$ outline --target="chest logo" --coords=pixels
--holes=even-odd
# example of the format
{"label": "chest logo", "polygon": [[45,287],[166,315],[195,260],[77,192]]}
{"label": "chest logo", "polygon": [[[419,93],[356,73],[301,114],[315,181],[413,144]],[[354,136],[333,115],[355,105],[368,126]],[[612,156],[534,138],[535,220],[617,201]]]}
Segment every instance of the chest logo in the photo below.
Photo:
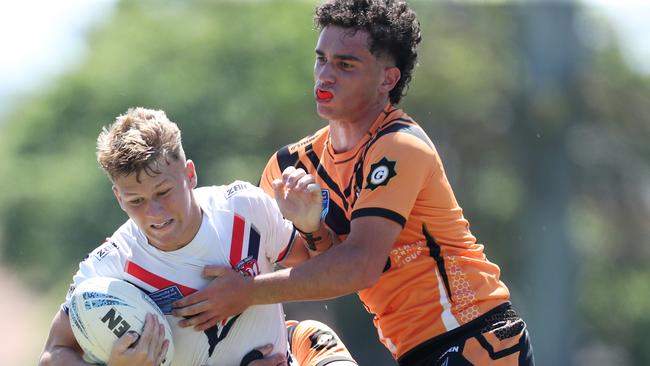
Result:
{"label": "chest logo", "polygon": [[380,186],[386,186],[391,179],[397,175],[395,168],[396,161],[390,161],[384,156],[379,162],[372,164],[370,168],[370,172],[366,178],[366,188],[372,190],[373,190]]}
{"label": "chest logo", "polygon": [[241,274],[248,277],[255,277],[259,272],[259,267],[256,259],[251,256],[249,256],[243,259],[236,265],[234,269]]}

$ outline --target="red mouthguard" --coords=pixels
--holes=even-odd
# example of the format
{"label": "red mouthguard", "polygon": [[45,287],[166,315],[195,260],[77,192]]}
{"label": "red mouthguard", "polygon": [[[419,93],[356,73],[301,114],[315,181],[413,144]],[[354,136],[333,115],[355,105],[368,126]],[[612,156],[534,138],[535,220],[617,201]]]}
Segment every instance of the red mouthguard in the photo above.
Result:
{"label": "red mouthguard", "polygon": [[319,99],[328,99],[333,98],[333,94],[331,92],[318,89],[317,88],[316,95]]}

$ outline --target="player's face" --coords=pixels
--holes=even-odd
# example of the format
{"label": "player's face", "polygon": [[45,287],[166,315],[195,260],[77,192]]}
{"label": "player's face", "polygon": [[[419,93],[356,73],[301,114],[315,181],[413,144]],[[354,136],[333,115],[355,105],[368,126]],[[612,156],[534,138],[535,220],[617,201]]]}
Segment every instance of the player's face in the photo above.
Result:
{"label": "player's face", "polygon": [[376,113],[377,108],[381,109],[388,100],[388,93],[394,84],[388,86],[387,78],[394,77],[396,68],[390,66],[390,60],[379,58],[369,52],[369,34],[365,31],[358,31],[351,33],[350,29],[334,26],[327,26],[321,32],[316,47],[316,59],[314,67],[315,86],[314,91],[318,114],[325,119],[347,122],[352,122],[365,118],[367,114]]}
{"label": "player's face", "polygon": [[152,245],[164,251],[176,250],[190,242],[198,231],[201,221],[201,209],[194,198],[192,190],[196,187],[197,179],[194,165],[191,160],[183,161],[170,160],[168,165],[165,161],[159,163],[155,168],[161,173],[151,177],[145,172],[140,173],[139,180],[135,173],[127,176],[119,177],[113,180],[113,190],[121,207],[145,234]]}

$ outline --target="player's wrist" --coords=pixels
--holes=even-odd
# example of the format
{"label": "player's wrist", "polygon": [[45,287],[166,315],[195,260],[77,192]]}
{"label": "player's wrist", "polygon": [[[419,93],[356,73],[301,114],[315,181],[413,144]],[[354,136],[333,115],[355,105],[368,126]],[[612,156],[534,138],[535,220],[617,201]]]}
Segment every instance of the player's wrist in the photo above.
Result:
{"label": "player's wrist", "polygon": [[295,220],[291,220],[295,229],[300,233],[309,234],[313,234],[319,231],[323,226],[323,225],[321,220],[319,216],[318,220],[306,220],[302,217],[301,219],[297,218]]}
{"label": "player's wrist", "polygon": [[333,241],[329,230],[326,226],[321,224],[319,228],[313,231],[309,232],[304,231],[295,225],[293,226],[299,234],[302,239],[305,246],[308,250],[316,252],[320,252],[324,251],[328,249],[333,245]]}

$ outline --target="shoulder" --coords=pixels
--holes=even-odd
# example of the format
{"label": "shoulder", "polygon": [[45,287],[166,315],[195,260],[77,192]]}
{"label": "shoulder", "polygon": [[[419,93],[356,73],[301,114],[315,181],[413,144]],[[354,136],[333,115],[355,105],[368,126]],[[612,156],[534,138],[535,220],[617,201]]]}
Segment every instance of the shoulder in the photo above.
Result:
{"label": "shoulder", "polygon": [[195,196],[202,207],[208,205],[215,208],[220,208],[235,209],[253,205],[259,201],[270,201],[271,199],[262,189],[248,182],[239,180],[236,180],[227,185],[217,186],[203,187],[195,189]]}
{"label": "shoulder", "polygon": [[426,159],[437,158],[438,153],[434,144],[421,126],[414,122],[408,123],[409,122],[396,121],[388,124],[377,132],[368,145],[368,156],[385,155],[387,154],[411,159]]}
{"label": "shoulder", "polygon": [[89,253],[86,258],[92,260],[99,262],[108,257],[119,257],[121,253],[130,252],[132,247],[138,243],[138,241],[143,240],[144,236],[132,220],[129,219],[109,237],[108,237],[98,246]]}
{"label": "shoulder", "polygon": [[423,150],[423,152],[430,152],[435,154],[435,146],[427,134],[419,124],[409,116],[400,110],[394,110],[388,117],[385,122],[377,131],[369,143],[369,148],[395,149],[400,150],[404,149],[411,150]]}
{"label": "shoulder", "polygon": [[129,226],[127,222],[110,237],[106,238],[103,242],[88,253],[84,259],[80,262],[79,266],[82,273],[103,273],[107,271],[111,273],[114,270],[122,267],[121,263],[133,253],[133,247],[137,245],[138,238],[132,235]]}
{"label": "shoulder", "polygon": [[282,172],[286,167],[295,165],[301,156],[318,146],[324,145],[329,134],[329,126],[326,126],[317,131],[313,134],[305,137],[295,143],[289,144],[276,151],[272,158],[276,160]]}

